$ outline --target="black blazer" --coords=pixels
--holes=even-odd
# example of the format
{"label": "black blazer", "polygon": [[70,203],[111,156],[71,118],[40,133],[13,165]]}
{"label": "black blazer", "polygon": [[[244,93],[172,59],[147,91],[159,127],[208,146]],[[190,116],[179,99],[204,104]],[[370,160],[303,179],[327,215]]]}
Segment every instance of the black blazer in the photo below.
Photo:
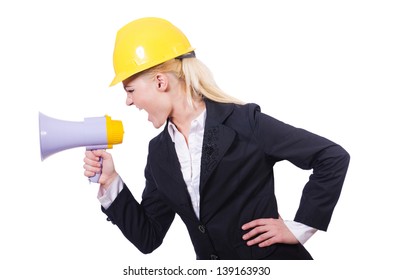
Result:
{"label": "black blazer", "polygon": [[299,207],[295,217],[295,221],[326,231],[333,211],[339,197],[349,163],[349,154],[340,146],[324,138],[304,130],[286,124],[260,112],[260,108],[254,104],[241,105],[218,103],[206,100],[207,115],[202,149],[200,187],[200,220],[195,215],[172,140],[166,128],[150,142],[147,163],[145,170],[146,184],[140,205],[125,186],[108,210],[102,209],[108,217],[141,252],[150,253],[160,245],[176,214],[180,216],[188,230],[198,259],[263,259],[272,254],[279,245],[273,245],[267,248],[248,247],[242,239],[244,232],[240,227],[245,223],[258,218],[279,218],[274,190],[273,166],[278,161],[287,160],[302,169],[313,169],[313,173],[304,188]]}

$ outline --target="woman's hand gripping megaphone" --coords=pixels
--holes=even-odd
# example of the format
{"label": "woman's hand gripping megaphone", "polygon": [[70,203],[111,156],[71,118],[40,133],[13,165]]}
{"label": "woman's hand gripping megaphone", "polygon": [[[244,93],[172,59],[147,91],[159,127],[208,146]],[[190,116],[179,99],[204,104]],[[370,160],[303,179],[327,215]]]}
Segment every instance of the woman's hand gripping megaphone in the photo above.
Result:
{"label": "woman's hand gripping megaphone", "polygon": [[106,190],[113,181],[118,175],[115,169],[113,159],[110,153],[109,153],[104,150],[87,150],[85,153],[84,164],[84,175],[88,177],[90,181],[100,183]]}

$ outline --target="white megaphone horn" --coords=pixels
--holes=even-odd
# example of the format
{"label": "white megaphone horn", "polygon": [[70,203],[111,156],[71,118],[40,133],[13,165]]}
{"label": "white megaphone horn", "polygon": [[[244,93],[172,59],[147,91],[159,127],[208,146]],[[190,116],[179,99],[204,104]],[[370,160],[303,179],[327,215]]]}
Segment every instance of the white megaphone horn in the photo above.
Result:
{"label": "white megaphone horn", "polygon": [[[104,149],[108,149],[112,148],[114,144],[122,144],[124,131],[123,126],[121,121],[113,120],[109,116],[85,118],[83,122],[68,121],[52,118],[39,112],[39,125],[41,160],[43,160],[54,154],[61,151],[77,147],[85,147],[89,150]],[[90,181],[97,182],[100,174],[96,174],[96,176],[90,178]]]}

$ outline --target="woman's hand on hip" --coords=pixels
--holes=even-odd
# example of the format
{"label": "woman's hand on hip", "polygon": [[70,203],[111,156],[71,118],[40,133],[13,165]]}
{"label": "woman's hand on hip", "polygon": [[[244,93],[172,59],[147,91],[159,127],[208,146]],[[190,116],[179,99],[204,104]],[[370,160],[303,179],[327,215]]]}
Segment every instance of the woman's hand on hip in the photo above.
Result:
{"label": "woman's hand on hip", "polygon": [[263,218],[254,220],[243,225],[242,229],[249,232],[243,235],[243,240],[246,240],[248,246],[252,246],[257,244],[260,247],[266,247],[272,245],[276,243],[295,244],[299,242],[285,224],[281,217],[277,219],[271,218]]}

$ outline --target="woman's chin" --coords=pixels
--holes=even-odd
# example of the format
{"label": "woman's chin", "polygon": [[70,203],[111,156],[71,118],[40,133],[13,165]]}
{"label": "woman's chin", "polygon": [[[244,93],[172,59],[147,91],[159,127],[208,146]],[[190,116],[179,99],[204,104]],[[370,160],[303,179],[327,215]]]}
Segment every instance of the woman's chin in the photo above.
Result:
{"label": "woman's chin", "polygon": [[161,127],[162,127],[162,125],[166,122],[159,122],[156,120],[152,120],[149,118],[148,117],[148,121],[152,123],[153,126],[157,129]]}

